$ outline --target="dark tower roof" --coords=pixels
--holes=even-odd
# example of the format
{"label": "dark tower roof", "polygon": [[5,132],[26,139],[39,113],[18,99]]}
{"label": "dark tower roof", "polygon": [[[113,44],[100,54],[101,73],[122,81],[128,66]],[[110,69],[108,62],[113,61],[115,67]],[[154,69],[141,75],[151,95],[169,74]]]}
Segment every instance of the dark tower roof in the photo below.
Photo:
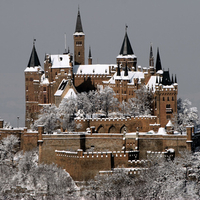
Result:
{"label": "dark tower roof", "polygon": [[89,47],[89,53],[88,58],[92,58],[91,53],[91,47]]}
{"label": "dark tower roof", "polygon": [[165,85],[171,85],[171,83],[169,71],[164,71],[163,74],[162,84]]}
{"label": "dark tower roof", "polygon": [[127,31],[127,25],[125,31],[125,36],[123,42],[120,53],[120,55],[133,55],[134,53],[131,46],[128,36]]}
{"label": "dark tower roof", "polygon": [[36,42],[35,38],[33,42],[33,47],[30,58],[28,64],[27,68],[28,67],[30,67],[41,66],[37,53],[35,47],[35,40]]}
{"label": "dark tower roof", "polygon": [[83,32],[82,24],[81,21],[80,10],[78,9],[77,19],[76,24],[75,32]]}
{"label": "dark tower roof", "polygon": [[159,47],[157,50],[156,66],[156,72],[160,70],[162,70],[161,59],[160,60]]}
{"label": "dark tower roof", "polygon": [[153,54],[152,43],[150,46],[150,58],[149,56],[150,59],[153,58]]}

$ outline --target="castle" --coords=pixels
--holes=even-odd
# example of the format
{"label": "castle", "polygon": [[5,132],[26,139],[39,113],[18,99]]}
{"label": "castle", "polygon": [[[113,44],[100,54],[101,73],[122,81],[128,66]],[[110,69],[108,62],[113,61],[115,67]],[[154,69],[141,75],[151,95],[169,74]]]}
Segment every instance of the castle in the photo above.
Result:
{"label": "castle", "polygon": [[127,102],[131,98],[135,97],[135,91],[144,85],[153,92],[153,105],[152,116],[156,116],[156,123],[163,127],[165,127],[168,122],[177,111],[177,100],[178,86],[176,77],[170,76],[169,71],[162,70],[162,68],[159,50],[157,50],[157,56],[154,68],[154,60],[152,46],[150,48],[149,67],[142,67],[137,65],[137,57],[134,53],[127,33],[127,26],[121,49],[119,54],[116,58],[116,64],[92,64],[91,48],[89,47],[88,64],[85,64],[85,36],[81,21],[80,11],[78,11],[75,31],[73,35],[74,41],[74,52],[73,57],[70,52],[65,51],[62,55],[45,55],[44,66],[44,70],[41,66],[36,50],[34,41],[32,51],[28,65],[25,70],[25,85],[26,107],[25,126],[30,128],[30,126],[38,117],[39,112],[43,105],[52,104],[59,105],[63,98],[67,98],[77,93],[92,90],[96,90],[101,84],[103,87],[108,86],[112,88],[120,102],[124,101]]}
{"label": "castle", "polygon": [[[176,77],[170,76],[169,72],[162,69],[160,56],[158,48],[155,65],[152,47],[150,45],[149,67],[142,67],[137,65],[137,57],[134,53],[128,35],[126,26],[125,34],[119,54],[116,58],[116,64],[92,64],[92,59],[91,48],[89,48],[88,60],[88,64],[85,64],[85,36],[81,21],[80,11],[78,11],[75,31],[73,35],[74,41],[74,52],[73,56],[66,48],[64,54],[54,55],[45,54],[44,69],[41,65],[35,47],[35,40],[33,43],[33,47],[28,65],[25,70],[25,92],[26,104],[25,129],[17,132],[21,142],[21,149],[26,150],[39,146],[39,162],[48,164],[53,162],[66,169],[75,180],[87,180],[94,177],[98,172],[103,170],[107,172],[117,167],[126,167],[130,169],[130,173],[136,173],[135,168],[144,166],[144,163],[148,156],[178,155],[180,150],[186,149],[191,150],[192,146],[192,137],[193,127],[187,127],[187,135],[174,134],[172,120],[173,114],[177,114],[177,102],[178,86]],[[36,120],[41,109],[45,105],[49,105],[54,104],[58,106],[64,98],[74,97],[79,92],[86,92],[108,86],[112,88],[120,102],[128,102],[129,99],[136,96],[136,91],[144,86],[153,93],[153,102],[151,115],[147,116],[132,116],[121,118],[75,118],[75,122],[81,124],[81,128],[74,133],[46,134],[43,126],[39,126],[37,131],[33,131],[29,130],[32,123]],[[10,132],[0,128],[1,138]]]}

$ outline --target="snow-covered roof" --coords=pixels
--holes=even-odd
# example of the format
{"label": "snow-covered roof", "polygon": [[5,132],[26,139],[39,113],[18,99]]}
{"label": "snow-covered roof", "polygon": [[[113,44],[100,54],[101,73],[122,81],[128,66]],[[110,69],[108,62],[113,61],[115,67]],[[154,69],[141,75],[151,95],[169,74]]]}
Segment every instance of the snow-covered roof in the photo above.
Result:
{"label": "snow-covered roof", "polygon": [[70,55],[68,54],[63,54],[59,55],[51,55],[52,68],[68,68],[72,67],[70,65]]}
{"label": "snow-covered roof", "polygon": [[74,65],[73,68],[73,73],[76,74],[80,75],[83,74],[99,75],[101,74],[104,75],[102,74],[108,75],[109,73],[109,66],[112,66],[117,67],[117,65],[111,64],[96,64],[92,65]]}
{"label": "snow-covered roof", "polygon": [[118,58],[125,58],[123,59],[127,58],[125,59],[129,58],[132,58],[133,59],[138,57],[133,54],[131,55],[121,55],[121,54],[116,57]]}
{"label": "snow-covered roof", "polygon": [[166,132],[165,128],[161,127],[160,127],[157,134],[165,135],[166,133]]}
{"label": "snow-covered roof", "polygon": [[54,96],[61,96],[66,86],[68,81],[64,79],[63,79],[59,86],[57,91],[55,92]]}
{"label": "snow-covered roof", "polygon": [[163,74],[163,70],[159,70],[155,73],[159,74]]}
{"label": "snow-covered roof", "polygon": [[147,87],[150,89],[152,89],[152,92],[155,92],[156,76],[151,76],[146,86]]}
{"label": "snow-covered roof", "polygon": [[65,99],[70,98],[77,98],[77,96],[75,92],[72,88],[70,88],[67,93],[64,97]]}
{"label": "snow-covered roof", "polygon": [[72,35],[86,35],[82,32],[76,32]]}
{"label": "snow-covered roof", "polygon": [[169,120],[166,126],[167,127],[173,127],[173,125],[171,121],[172,120]]}
{"label": "snow-covered roof", "polygon": [[139,79],[139,83],[141,80],[142,79],[144,79],[144,74],[143,72],[133,71],[128,71],[128,76],[124,76],[125,71],[124,73],[124,71],[121,71],[121,76],[117,76],[117,71],[110,80],[106,81],[104,81],[104,83],[108,83],[115,84],[115,80],[120,80],[118,79],[123,80],[128,80],[131,82],[129,83],[134,83],[134,79]]}
{"label": "snow-covered roof", "polygon": [[41,66],[37,66],[33,67],[25,67],[27,68],[23,71],[26,72],[31,72],[44,71]]}

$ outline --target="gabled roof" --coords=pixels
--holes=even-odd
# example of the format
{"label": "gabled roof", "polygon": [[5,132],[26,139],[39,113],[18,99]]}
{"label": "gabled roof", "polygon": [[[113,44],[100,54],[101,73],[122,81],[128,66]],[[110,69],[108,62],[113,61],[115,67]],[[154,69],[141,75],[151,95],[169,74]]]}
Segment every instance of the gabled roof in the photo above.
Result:
{"label": "gabled roof", "polygon": [[41,66],[37,53],[35,47],[35,39],[33,43],[33,48],[31,54],[27,68],[28,67],[30,67]]}
{"label": "gabled roof", "polygon": [[127,32],[127,27],[126,30],[125,35],[122,45],[120,52],[120,55],[133,55],[134,53],[132,49],[131,44],[129,40]]}
{"label": "gabled roof", "polygon": [[162,70],[161,59],[160,60],[159,47],[157,50],[156,66],[156,72],[160,70]]}
{"label": "gabled roof", "polygon": [[80,12],[78,8],[77,20],[76,23],[75,33],[82,32],[83,34],[83,30],[82,26]]}

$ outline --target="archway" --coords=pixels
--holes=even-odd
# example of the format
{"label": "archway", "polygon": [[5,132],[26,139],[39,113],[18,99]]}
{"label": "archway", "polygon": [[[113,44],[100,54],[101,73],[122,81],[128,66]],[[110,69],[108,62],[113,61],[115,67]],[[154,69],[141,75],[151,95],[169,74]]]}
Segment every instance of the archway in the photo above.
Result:
{"label": "archway", "polygon": [[101,125],[97,128],[97,133],[105,133],[104,127]]}

